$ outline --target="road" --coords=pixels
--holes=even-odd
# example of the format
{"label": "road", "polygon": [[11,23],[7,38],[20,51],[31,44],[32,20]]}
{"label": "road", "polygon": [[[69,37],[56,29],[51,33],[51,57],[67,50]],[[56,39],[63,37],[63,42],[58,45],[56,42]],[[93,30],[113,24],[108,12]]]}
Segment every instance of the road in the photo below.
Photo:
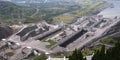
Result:
{"label": "road", "polygon": [[31,15],[31,19],[32,18],[37,14],[38,14],[40,9],[38,8],[36,8],[36,12],[35,13]]}

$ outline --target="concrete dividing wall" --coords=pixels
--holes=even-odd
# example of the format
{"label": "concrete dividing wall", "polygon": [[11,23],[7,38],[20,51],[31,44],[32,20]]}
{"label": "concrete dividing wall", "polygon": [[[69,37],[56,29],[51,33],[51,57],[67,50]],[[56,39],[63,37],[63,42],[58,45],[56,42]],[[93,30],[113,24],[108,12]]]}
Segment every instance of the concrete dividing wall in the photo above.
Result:
{"label": "concrete dividing wall", "polygon": [[87,32],[86,30],[82,29],[78,31],[67,37],[62,40],[59,41],[58,44],[55,45],[50,48],[51,49],[53,49],[58,46],[65,47],[69,44],[71,43],[80,37]]}
{"label": "concrete dividing wall", "polygon": [[73,42],[80,37],[85,33],[88,32],[86,30],[82,29],[83,30],[79,31],[71,36],[70,37],[66,37],[69,39],[65,39],[63,43],[60,44],[61,47],[65,47],[71,43]]}
{"label": "concrete dividing wall", "polygon": [[33,37],[33,38],[37,40],[41,40],[57,32],[62,30],[62,27],[59,27],[59,28],[52,30],[46,32],[37,36]]}
{"label": "concrete dividing wall", "polygon": [[[23,29],[21,29],[18,33],[15,34],[20,36],[20,40],[24,41],[27,40],[29,37],[33,37],[45,32],[49,30],[49,27],[48,26],[42,26],[42,27],[35,25],[34,26],[26,26],[26,27],[23,27]],[[42,29],[42,28],[44,28]],[[45,29],[43,30],[43,29]]]}

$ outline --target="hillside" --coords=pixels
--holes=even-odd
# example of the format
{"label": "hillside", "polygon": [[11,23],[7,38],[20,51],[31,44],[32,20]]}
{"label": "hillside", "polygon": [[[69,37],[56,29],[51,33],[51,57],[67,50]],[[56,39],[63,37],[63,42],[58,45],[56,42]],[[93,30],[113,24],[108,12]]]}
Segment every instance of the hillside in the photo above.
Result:
{"label": "hillside", "polygon": [[[8,23],[12,21],[12,22],[16,21],[16,20],[21,22],[21,21],[26,23],[30,23],[39,22],[37,21],[45,20],[50,21],[51,18],[55,16],[57,16],[64,13],[70,12],[74,10],[81,9],[81,6],[77,4],[73,3],[73,4],[65,2],[59,3],[53,3],[55,4],[51,3],[44,3],[46,4],[42,3],[37,4],[35,3],[30,3],[22,4],[14,3],[6,1],[0,1],[0,20],[4,21],[2,22],[6,22]],[[18,1],[20,0],[15,0]]]}
{"label": "hillside", "polygon": [[82,9],[75,10],[73,11],[68,13],[62,14],[53,18],[52,20],[53,22],[57,22],[62,21],[66,23],[70,23],[75,20],[79,17],[81,16],[94,15],[98,14],[99,12],[103,10],[109,6],[109,3],[107,3],[103,1],[95,0],[97,1],[91,0],[83,0],[85,1],[81,0],[83,1],[78,1],[78,5],[79,4],[84,8]]}
{"label": "hillside", "polygon": [[[10,0],[11,2],[18,3],[57,3],[66,2],[71,3],[69,2],[74,2],[74,0]],[[4,1],[5,1],[6,0],[4,0]]]}
{"label": "hillside", "polygon": [[0,1],[0,20],[2,20],[4,22],[10,22],[9,19],[14,19],[12,20],[17,19],[21,19],[25,17],[29,16],[35,12],[35,9],[33,8],[25,7],[19,6],[13,3],[5,1]]}
{"label": "hillside", "polygon": [[9,2],[0,1],[0,18],[5,18],[6,17],[10,18],[11,16],[9,15],[16,15],[11,13],[18,13],[19,9],[20,10],[17,5],[14,4]]}
{"label": "hillside", "polygon": [[[5,1],[0,1],[0,20],[8,24],[8,23],[16,21],[26,23],[33,23],[38,22],[44,20],[48,21],[49,22],[55,22],[62,21],[66,23],[72,22],[72,21],[76,19],[76,17],[78,17],[82,15],[94,14],[95,13],[101,11],[101,9],[99,8],[103,7],[103,9],[106,8],[107,4],[104,2],[97,0],[75,0],[77,1],[71,0],[30,0],[32,1],[28,0],[12,0],[8,1],[4,0]],[[88,13],[91,12],[93,13]]]}

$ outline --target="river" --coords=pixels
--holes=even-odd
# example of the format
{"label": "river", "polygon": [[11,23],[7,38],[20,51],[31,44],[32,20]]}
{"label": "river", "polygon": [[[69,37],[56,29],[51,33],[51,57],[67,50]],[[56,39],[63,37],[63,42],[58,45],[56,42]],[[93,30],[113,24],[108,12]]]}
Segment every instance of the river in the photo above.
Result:
{"label": "river", "polygon": [[114,18],[116,16],[120,17],[120,0],[104,0],[108,2],[108,3],[112,3],[113,5],[113,7],[109,7],[99,13],[98,15],[103,15],[103,17],[112,18]]}

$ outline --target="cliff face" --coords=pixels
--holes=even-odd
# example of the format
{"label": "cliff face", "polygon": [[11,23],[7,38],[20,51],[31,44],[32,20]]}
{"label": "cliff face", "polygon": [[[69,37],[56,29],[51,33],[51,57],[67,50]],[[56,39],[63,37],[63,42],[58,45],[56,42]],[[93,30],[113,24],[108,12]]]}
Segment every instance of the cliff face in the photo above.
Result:
{"label": "cliff face", "polygon": [[13,34],[13,30],[9,27],[0,26],[0,40],[4,38],[6,38]]}

